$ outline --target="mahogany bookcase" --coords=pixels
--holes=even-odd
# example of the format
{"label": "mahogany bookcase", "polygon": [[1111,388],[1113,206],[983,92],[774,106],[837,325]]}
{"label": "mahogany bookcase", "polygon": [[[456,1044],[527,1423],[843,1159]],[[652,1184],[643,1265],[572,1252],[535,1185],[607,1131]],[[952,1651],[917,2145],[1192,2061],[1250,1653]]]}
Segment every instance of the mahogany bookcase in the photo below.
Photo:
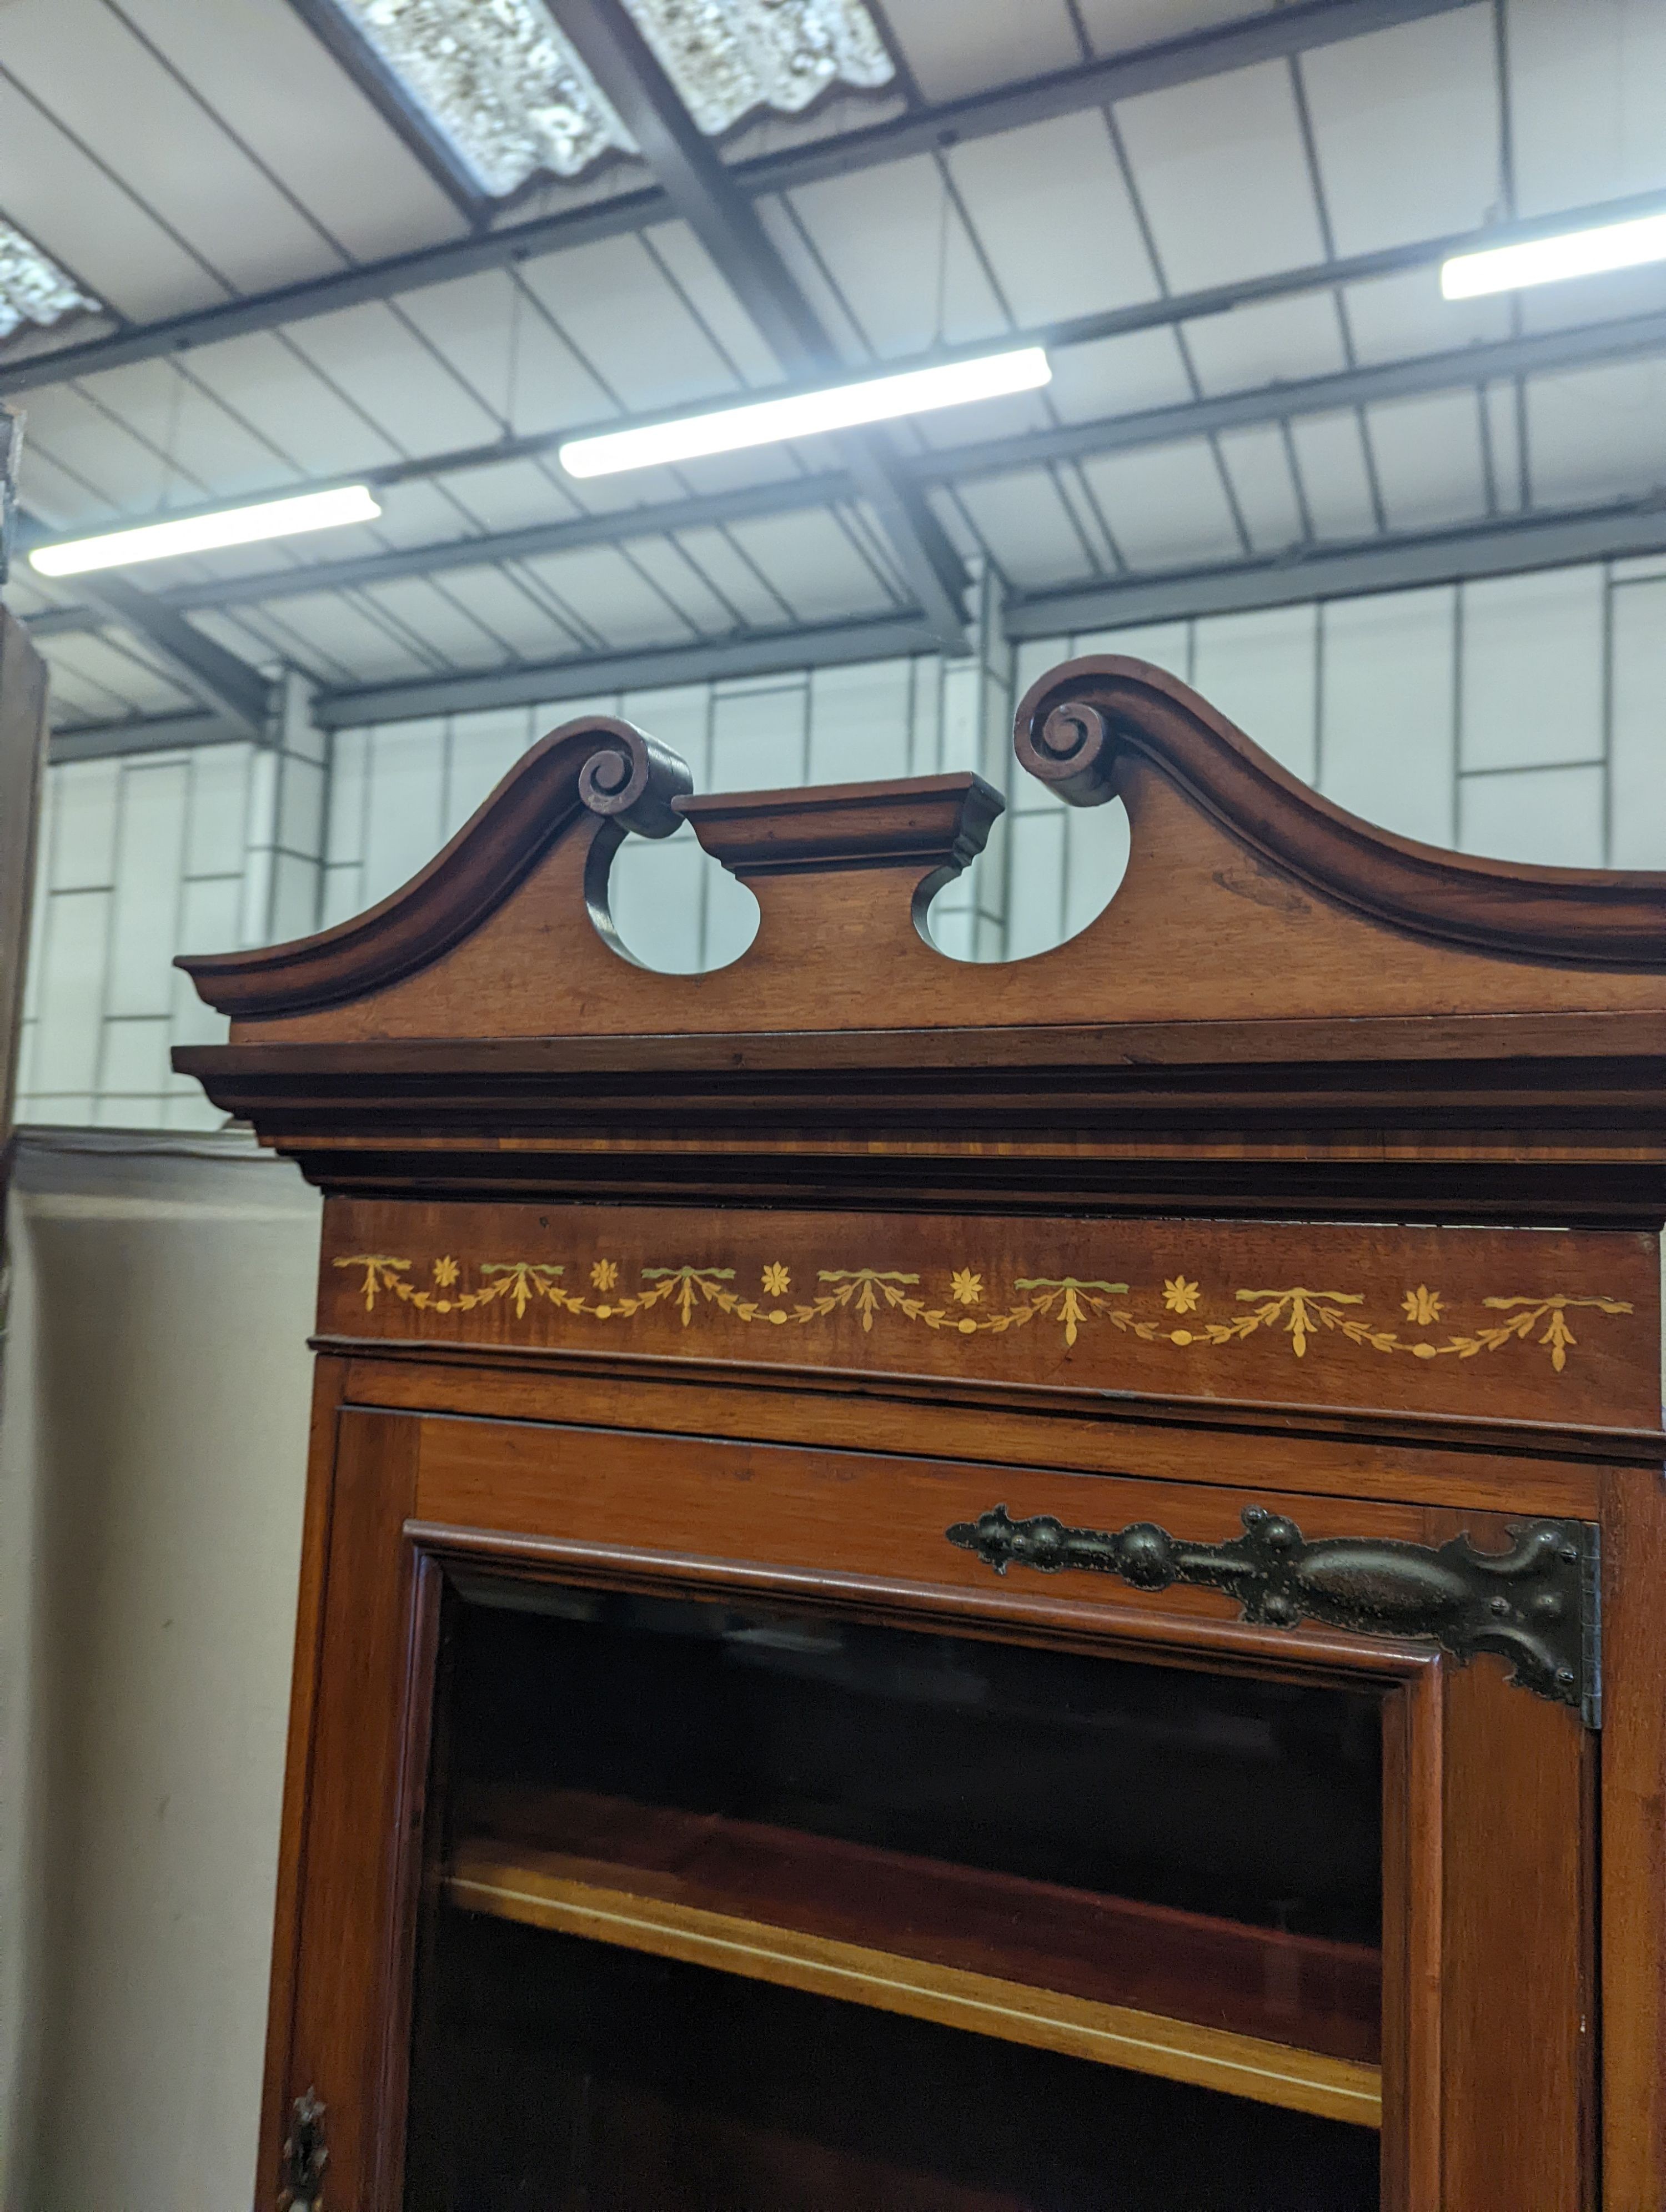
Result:
{"label": "mahogany bookcase", "polygon": [[[428,869],[365,915],[299,944],[184,962],[231,1038],[174,1059],[325,1191],[313,1420],[257,2201],[364,2212],[501,2206],[1075,2208],[1236,2212],[1654,2212],[1666,2193],[1662,1826],[1666,1798],[1659,1232],[1665,1207],[1666,877],[1517,867],[1430,850],[1372,829],[1312,794],[1178,681],[1137,660],[1098,657],[1055,669],[1018,710],[1018,762],[1068,805],[1127,807],[1131,857],[1116,895],[1072,943],[1010,964],[958,964],[930,945],[926,905],[980,849],[1001,801],[973,775],[695,798],[681,762],[623,721],[582,719],[535,746]],[[635,964],[609,922],[608,871],[621,841],[683,824],[757,896],[757,939],[726,969],[677,977]]]}

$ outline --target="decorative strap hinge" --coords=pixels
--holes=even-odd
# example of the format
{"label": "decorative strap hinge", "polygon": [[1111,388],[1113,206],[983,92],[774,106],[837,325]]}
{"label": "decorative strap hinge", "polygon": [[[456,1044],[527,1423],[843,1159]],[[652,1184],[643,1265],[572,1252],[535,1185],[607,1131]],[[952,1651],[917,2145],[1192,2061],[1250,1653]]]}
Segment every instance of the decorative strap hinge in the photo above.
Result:
{"label": "decorative strap hinge", "polygon": [[279,2212],[323,2212],[322,2196],[323,2176],[329,2159],[325,2125],[326,2109],[312,2087],[293,2105],[291,2124],[283,2148],[278,2201]]}
{"label": "decorative strap hinge", "polygon": [[1245,1621],[1287,1629],[1310,1620],[1346,1632],[1434,1641],[1462,1663],[1480,1651],[1496,1651],[1512,1664],[1511,1680],[1540,1696],[1575,1707],[1593,1729],[1601,1726],[1600,1529],[1578,1521],[1535,1521],[1512,1527],[1508,1551],[1481,1552],[1462,1534],[1435,1548],[1390,1539],[1325,1538],[1310,1541],[1289,1517],[1255,1506],[1243,1511],[1243,1536],[1213,1545],[1186,1541],[1146,1522],[1114,1532],[1067,1528],[1051,1515],[1013,1522],[1003,1504],[945,1531],[950,1542],[975,1553],[999,1574],[1013,1563],[1043,1572],[1082,1570],[1116,1575],[1135,1588],[1155,1592],[1178,1583],[1218,1589],[1237,1600]]}

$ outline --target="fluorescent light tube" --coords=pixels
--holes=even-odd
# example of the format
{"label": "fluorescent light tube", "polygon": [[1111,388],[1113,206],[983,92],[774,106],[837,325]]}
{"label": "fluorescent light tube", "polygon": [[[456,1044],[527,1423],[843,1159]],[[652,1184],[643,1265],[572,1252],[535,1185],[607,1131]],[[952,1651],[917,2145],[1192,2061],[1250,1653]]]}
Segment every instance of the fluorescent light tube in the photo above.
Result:
{"label": "fluorescent light tube", "polygon": [[256,542],[377,519],[382,511],[367,485],[356,484],[205,514],[181,517],[137,527],[37,547],[29,555],[30,564],[40,574],[59,577]]}
{"label": "fluorescent light tube", "polygon": [[568,441],[559,447],[560,464],[574,477],[587,477],[706,456],[1039,388],[1050,381],[1051,368],[1043,348],[1029,348],[919,369]]}
{"label": "fluorescent light tube", "polygon": [[1440,288],[1446,299],[1462,299],[1666,259],[1666,212],[1456,256],[1443,263]]}

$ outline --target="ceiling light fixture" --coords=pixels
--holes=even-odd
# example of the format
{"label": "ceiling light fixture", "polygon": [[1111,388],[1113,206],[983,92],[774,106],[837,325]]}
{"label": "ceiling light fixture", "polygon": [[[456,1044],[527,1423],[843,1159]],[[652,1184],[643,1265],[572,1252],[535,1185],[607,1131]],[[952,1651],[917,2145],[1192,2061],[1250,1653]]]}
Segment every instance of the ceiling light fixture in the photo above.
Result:
{"label": "ceiling light fixture", "polygon": [[271,539],[377,519],[382,512],[368,486],[360,483],[204,514],[184,516],[131,528],[39,546],[29,553],[30,566],[44,576],[59,577]]}
{"label": "ceiling light fixture", "polygon": [[1666,212],[1455,256],[1441,266],[1441,289],[1446,299],[1467,299],[1532,285],[1641,265],[1666,258]]}
{"label": "ceiling light fixture", "polygon": [[1050,381],[1051,368],[1043,349],[1030,347],[569,441],[559,447],[558,458],[569,474],[582,478],[713,455],[1040,388]]}

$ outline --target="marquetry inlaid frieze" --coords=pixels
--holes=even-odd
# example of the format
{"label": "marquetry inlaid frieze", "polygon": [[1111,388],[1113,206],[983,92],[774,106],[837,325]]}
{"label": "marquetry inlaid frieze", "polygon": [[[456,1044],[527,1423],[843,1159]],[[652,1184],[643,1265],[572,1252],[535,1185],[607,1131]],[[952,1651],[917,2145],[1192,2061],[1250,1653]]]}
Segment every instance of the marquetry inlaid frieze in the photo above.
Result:
{"label": "marquetry inlaid frieze", "polygon": [[1601,1399],[1608,1423],[1652,1424],[1657,1407],[1614,1405],[1615,1386],[1636,1402],[1638,1368],[1653,1358],[1658,1284],[1651,1240],[1633,1234],[1390,1229],[1376,1226],[703,1212],[605,1207],[402,1206],[397,1216],[363,1201],[332,1201],[320,1297],[320,1328],[331,1336],[569,1351],[608,1351],[1219,1396],[1483,1412],[1505,1394],[1517,1413],[1572,1420]]}

